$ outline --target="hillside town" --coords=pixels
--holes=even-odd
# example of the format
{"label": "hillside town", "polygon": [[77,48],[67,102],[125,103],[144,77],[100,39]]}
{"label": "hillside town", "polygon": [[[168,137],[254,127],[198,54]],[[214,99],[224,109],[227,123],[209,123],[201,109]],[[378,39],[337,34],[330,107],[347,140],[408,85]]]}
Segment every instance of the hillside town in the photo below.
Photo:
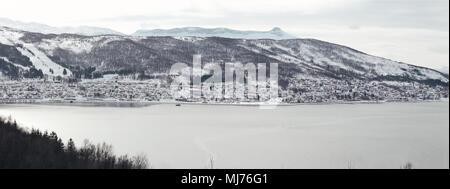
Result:
{"label": "hillside town", "polygon": [[[173,99],[168,82],[157,79],[139,80],[115,76],[109,78],[91,79],[87,79],[77,82],[71,82],[64,80],[27,79],[21,80],[6,80],[0,82],[0,103],[67,103],[100,102],[164,102],[171,101],[207,103],[233,103],[258,102],[258,99],[227,99],[221,98],[212,100],[203,98],[199,99],[181,98],[183,99]],[[334,80],[327,78],[296,78],[290,80],[287,87],[280,89],[279,94],[283,103],[330,103],[353,102],[383,102],[388,101],[401,102],[431,100],[438,100],[448,98],[449,94],[449,88],[445,86],[432,86],[414,82],[382,81],[342,80]]]}

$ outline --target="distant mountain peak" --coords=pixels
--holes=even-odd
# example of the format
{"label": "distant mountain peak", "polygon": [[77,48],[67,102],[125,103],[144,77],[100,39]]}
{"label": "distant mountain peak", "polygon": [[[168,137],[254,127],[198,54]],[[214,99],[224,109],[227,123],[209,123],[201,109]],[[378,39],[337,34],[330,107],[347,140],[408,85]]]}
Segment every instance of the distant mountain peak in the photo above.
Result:
{"label": "distant mountain peak", "polygon": [[221,27],[217,28],[212,28],[190,27],[184,27],[182,28],[163,29],[143,30],[139,30],[132,34],[132,36],[164,36],[183,37],[187,36],[200,37],[220,37],[229,38],[252,39],[273,39],[277,40],[284,39],[292,39],[296,37],[285,32],[279,27],[275,27],[271,30],[267,31],[251,31],[235,30]]}
{"label": "distant mountain peak", "polygon": [[89,36],[100,35],[125,35],[121,33],[107,28],[87,26],[69,27],[54,27],[43,24],[31,22],[25,22],[17,21],[6,18],[0,18],[0,26],[4,26],[6,27],[13,28],[25,31],[41,33],[46,34],[64,34],[62,33],[76,34]]}
{"label": "distant mountain peak", "polygon": [[[167,29],[156,29],[148,30],[142,29],[135,32],[130,36],[141,36],[145,37],[150,36],[161,36],[184,37],[220,37],[227,38],[250,39],[272,39],[276,40],[289,39],[295,39],[296,37],[284,31],[279,27],[275,27],[270,30],[266,31],[240,30],[236,30],[223,27],[211,28],[194,27],[186,27]],[[67,27],[55,27],[39,23],[17,21],[6,18],[0,18],[0,26],[3,26],[20,30],[25,31],[47,34],[62,34],[66,33],[71,34],[75,34],[88,36],[107,35],[116,35],[127,36],[124,34],[107,28],[87,26]]]}
{"label": "distant mountain peak", "polygon": [[278,27],[274,27],[271,31],[276,32],[282,32],[282,29]]}

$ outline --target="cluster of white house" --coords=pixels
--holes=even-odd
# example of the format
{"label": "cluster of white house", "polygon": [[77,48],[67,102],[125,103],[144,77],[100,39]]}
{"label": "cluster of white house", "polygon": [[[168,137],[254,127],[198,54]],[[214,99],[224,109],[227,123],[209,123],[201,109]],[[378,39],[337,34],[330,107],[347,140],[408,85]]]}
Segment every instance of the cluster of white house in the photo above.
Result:
{"label": "cluster of white house", "polygon": [[[12,80],[0,82],[0,102],[5,103],[51,101],[60,102],[91,101],[159,101],[172,100],[202,102],[210,102],[235,103],[244,100],[240,98],[218,98],[210,99],[200,98],[192,99],[188,96],[181,98],[174,98],[170,89],[170,85],[165,81],[157,79],[145,80],[121,79],[100,79],[84,80],[80,82],[52,81],[39,79],[26,80],[16,81]],[[444,86],[431,86],[415,82],[364,81],[360,80],[338,80],[326,78],[297,78],[288,80],[288,85],[279,89],[279,97],[286,103],[316,103],[350,101],[405,101],[438,100],[442,98],[448,98],[449,94],[449,88]],[[252,98],[243,101],[258,101],[258,99]]]}

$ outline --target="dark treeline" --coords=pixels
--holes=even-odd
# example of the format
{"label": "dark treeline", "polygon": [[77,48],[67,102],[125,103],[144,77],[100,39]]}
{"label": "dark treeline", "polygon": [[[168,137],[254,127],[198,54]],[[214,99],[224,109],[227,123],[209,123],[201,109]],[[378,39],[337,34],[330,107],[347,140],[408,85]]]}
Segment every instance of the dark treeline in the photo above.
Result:
{"label": "dark treeline", "polygon": [[65,145],[55,132],[42,132],[36,129],[28,131],[18,126],[18,124],[10,118],[6,119],[0,117],[0,168],[9,168],[16,169],[25,168],[64,169],[140,169],[147,168],[148,162],[145,156],[128,157],[127,155],[117,156],[112,153],[112,146],[105,144],[106,143],[96,145],[92,144],[87,141],[84,142],[84,146],[77,148],[71,138]]}

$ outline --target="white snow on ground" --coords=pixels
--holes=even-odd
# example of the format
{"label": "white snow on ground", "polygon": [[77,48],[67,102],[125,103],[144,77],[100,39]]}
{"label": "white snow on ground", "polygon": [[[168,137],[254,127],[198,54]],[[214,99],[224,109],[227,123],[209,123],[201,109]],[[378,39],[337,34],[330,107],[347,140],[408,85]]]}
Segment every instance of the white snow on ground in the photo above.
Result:
{"label": "white snow on ground", "polygon": [[408,86],[412,85],[411,83],[407,82],[391,81],[384,81],[380,82],[376,82],[379,83],[384,83],[391,86]]}
{"label": "white snow on ground", "polygon": [[101,44],[100,42],[99,46],[103,46],[109,43],[110,42],[114,41],[118,41],[128,39],[132,38],[131,37],[129,38],[125,38],[121,36],[95,36],[97,37],[92,37],[90,41],[92,43],[101,41]]}
{"label": "white snow on ground", "polygon": [[370,62],[363,62],[366,61],[360,58],[358,58],[364,54],[358,54],[352,53],[352,54],[347,51],[349,50],[340,49],[338,50],[333,50],[333,54],[334,53],[346,59],[358,62],[360,62],[359,66],[363,67],[363,68],[368,70],[374,67],[375,67],[376,63]]}
{"label": "white snow on ground", "polygon": [[100,45],[98,46],[103,46],[112,41],[121,40],[123,40],[123,37],[117,36],[97,36],[95,37],[84,38],[76,37],[58,37],[50,39],[45,39],[40,43],[38,45],[39,48],[44,50],[50,54],[52,54],[55,49],[59,48],[71,51],[78,54],[81,53],[90,53],[95,44],[101,41]]}
{"label": "white snow on ground", "polygon": [[22,38],[23,34],[21,33],[8,28],[0,27],[0,43],[7,45],[14,45],[16,41],[18,41],[21,36]]}
{"label": "white snow on ground", "polygon": [[[291,49],[289,48],[284,47],[275,43],[272,41],[265,41],[262,43],[256,43],[258,42],[252,43],[256,46],[262,49],[273,52],[275,47],[276,48],[285,51],[290,54],[280,54],[273,56],[275,55],[266,55],[269,56],[271,58],[278,60],[282,62],[295,63],[299,64],[297,63],[305,62],[292,55],[293,54]],[[249,49],[252,50],[255,52],[260,52],[259,50]]]}
{"label": "white snow on ground", "polygon": [[[271,55],[267,54],[268,57],[278,60],[282,62],[293,63],[298,63],[296,64],[303,62],[303,61],[289,54],[285,54]],[[271,46],[265,44],[259,43],[251,43],[253,44],[259,48],[269,51],[273,51]],[[249,48],[248,46],[242,45],[237,45],[239,46],[256,53],[261,53],[261,50],[254,48]],[[281,49],[286,51],[285,47],[284,49]]]}
{"label": "white snow on ground", "polygon": [[300,56],[307,60],[313,60],[315,64],[319,64],[323,66],[331,65],[342,69],[349,70],[353,71],[360,74],[363,74],[364,72],[355,69],[342,63],[343,62],[337,62],[333,60],[332,60],[320,52],[320,51],[321,50],[314,46],[307,44],[301,44],[299,49],[300,51]]}
{"label": "white snow on ground", "polygon": [[[42,71],[45,74],[53,76],[64,76],[63,71],[64,69],[65,68],[55,63],[50,59],[42,52],[37,49],[33,44],[29,44],[23,43],[24,47],[25,48],[17,48],[22,54],[30,58],[30,60],[35,68]],[[67,73],[66,75],[70,75],[72,74],[70,70],[66,69]],[[50,72],[50,69],[52,69],[53,73]]]}
{"label": "white snow on ground", "polygon": [[291,54],[295,54],[295,52],[290,48],[277,44],[273,44],[274,47],[282,50],[287,52]]}
{"label": "white snow on ground", "polygon": [[273,42],[269,41],[256,41],[252,43],[254,45],[260,48],[264,49],[268,51],[272,51],[271,49],[273,46]]}
{"label": "white snow on ground", "polygon": [[448,79],[448,78],[443,77],[441,74],[435,71],[428,69],[420,69],[420,72],[425,76],[422,76],[422,79],[430,78],[431,79],[436,79],[446,82],[450,81]]}
{"label": "white snow on ground", "polygon": [[253,48],[249,48],[248,46],[239,44],[236,46],[238,46],[251,51],[257,53],[261,53],[261,51],[257,49]]}
{"label": "white snow on ground", "polygon": [[[382,75],[402,75],[406,72],[403,70],[411,70],[416,68],[411,65],[400,63],[394,61],[379,57],[369,55],[355,52],[354,51],[341,49],[344,53],[340,53],[340,55],[348,59],[362,62],[366,64],[373,64],[375,65],[374,69],[377,74]],[[443,81],[448,83],[448,79],[443,76],[438,72],[428,69],[419,69],[421,74],[415,75],[418,79],[435,79]],[[360,65],[363,66],[365,65]]]}
{"label": "white snow on ground", "polygon": [[[50,59],[41,51],[36,48],[33,44],[25,43],[19,39],[24,35],[18,31],[12,29],[0,28],[0,42],[9,45],[13,45],[20,44],[24,47],[17,47],[17,50],[29,58],[35,68],[39,70],[40,69],[45,74],[53,76],[64,76],[63,72],[64,68],[61,66],[55,63]],[[70,70],[66,69],[68,76],[72,74]],[[50,72],[50,69],[52,69],[53,73]]]}
{"label": "white snow on ground", "polygon": [[[321,49],[316,46],[305,43],[299,43],[299,52],[294,52],[293,48],[286,47],[277,43],[277,41],[265,40],[258,41],[250,41],[248,46],[244,44],[239,46],[256,53],[262,53],[264,50],[272,52],[276,52],[276,48],[285,52],[283,53],[277,52],[276,55],[266,54],[269,57],[283,62],[300,64],[298,63],[304,63],[316,68],[321,69],[318,65],[325,66],[331,65],[342,69],[349,70],[359,74],[366,74],[366,72],[355,69],[351,66],[345,64],[339,60],[334,59],[341,57],[358,63],[358,66],[360,66],[366,70],[373,70],[378,75],[388,75],[401,76],[406,73],[411,74],[416,67],[406,64],[397,62],[383,58],[356,52],[347,48],[342,47],[338,47],[331,51],[334,55],[329,56],[323,54]],[[449,80],[440,74],[440,73],[433,70],[419,68],[420,73],[414,75],[415,78],[423,80],[430,79],[435,79],[447,82]]]}
{"label": "white snow on ground", "polygon": [[295,78],[299,80],[303,79],[310,80],[317,80],[322,78],[318,78],[318,77],[306,74],[296,74]]}
{"label": "white snow on ground", "polygon": [[65,49],[69,50],[75,53],[81,53],[86,52],[86,53],[90,52],[93,46],[91,42],[88,40],[81,39],[77,38],[65,38],[57,37],[59,38],[49,39],[45,39],[37,46],[42,49],[43,49],[52,54],[54,50],[58,48]]}
{"label": "white snow on ground", "polygon": [[274,55],[268,55],[269,57],[283,62],[294,63],[298,63],[302,62],[301,60],[295,57],[289,55],[283,54],[279,54],[281,55],[272,56]]}
{"label": "white snow on ground", "polygon": [[206,38],[200,37],[190,37],[186,36],[186,37],[175,36],[172,38],[176,39],[189,42],[195,42],[200,41],[205,39]]}
{"label": "white snow on ground", "polygon": [[[273,52],[273,48],[277,48],[281,50],[285,51],[290,54],[280,54],[275,56],[273,55],[266,55],[275,59],[283,62],[294,63],[304,63],[316,68],[322,69],[315,64],[324,65],[331,65],[339,67],[345,69],[352,69],[340,63],[331,60],[320,53],[318,51],[315,47],[305,44],[301,44],[300,49],[300,53],[296,53],[290,48],[277,44],[273,41],[265,41],[261,42],[257,42],[251,43],[261,49]],[[261,53],[261,51],[257,49],[247,47],[242,45],[241,47],[243,47],[247,49],[257,53]],[[313,59],[314,63],[310,63]],[[302,59],[297,58],[301,57]]]}
{"label": "white snow on ground", "polygon": [[[365,74],[365,72],[357,70],[339,61],[333,61],[334,55],[330,56],[331,57],[326,56],[315,46],[303,43],[300,44],[299,49],[300,53],[296,53],[292,49],[276,43],[276,41],[260,41],[252,43],[257,47],[268,51],[274,52],[274,47],[284,51],[289,54],[280,53],[276,56],[272,55],[267,55],[270,57],[284,62],[295,63],[303,62],[313,66],[316,64],[324,66],[330,65],[338,67],[346,70],[350,70],[360,74]],[[374,70],[379,75],[391,75],[400,76],[406,73],[411,73],[416,67],[406,64],[397,62],[383,58],[356,52],[347,48],[342,47],[338,48],[335,48],[332,52],[340,57],[360,63],[357,65],[362,67],[366,70]],[[444,77],[440,73],[430,69],[423,69],[418,69],[420,73],[414,74],[415,78],[423,80],[430,79],[435,79],[448,82],[448,78]],[[255,52],[260,53],[260,50],[251,48],[246,48]],[[306,62],[298,58],[300,57],[306,61]],[[313,63],[308,63],[313,60]]]}
{"label": "white snow on ground", "polygon": [[107,75],[103,75],[103,78],[106,80],[114,80],[118,78],[119,76],[119,74],[105,74]]}

